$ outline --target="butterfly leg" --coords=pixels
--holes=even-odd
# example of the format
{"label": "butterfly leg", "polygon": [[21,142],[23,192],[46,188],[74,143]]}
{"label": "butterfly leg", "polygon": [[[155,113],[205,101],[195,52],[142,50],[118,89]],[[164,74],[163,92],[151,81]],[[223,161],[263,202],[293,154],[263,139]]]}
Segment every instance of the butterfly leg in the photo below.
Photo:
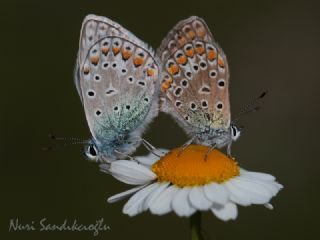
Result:
{"label": "butterfly leg", "polygon": [[206,161],[208,156],[210,152],[216,148],[216,144],[215,143],[211,146],[210,146],[205,155],[204,160]]}
{"label": "butterfly leg", "polygon": [[146,140],[142,138],[142,140],[141,138],[142,143],[147,150],[151,153],[160,158],[161,157],[165,155],[165,154],[161,152],[159,154],[159,151],[150,143]]}
{"label": "butterfly leg", "polygon": [[130,158],[128,159],[136,162],[139,163],[138,161],[131,156],[125,153],[121,152],[117,150],[114,150],[115,153],[122,155],[128,158]]}
{"label": "butterfly leg", "polygon": [[230,141],[230,142],[227,146],[227,156],[231,159],[236,159],[232,157],[231,153],[231,149],[232,141]]}
{"label": "butterfly leg", "polygon": [[193,137],[190,139],[180,147],[180,151],[178,152],[177,157],[179,157],[182,153],[188,146],[192,144],[196,137]]}
{"label": "butterfly leg", "polygon": [[110,164],[100,164],[99,167],[100,167],[100,171],[104,172],[105,173],[110,174],[110,170],[109,172],[110,168]]}

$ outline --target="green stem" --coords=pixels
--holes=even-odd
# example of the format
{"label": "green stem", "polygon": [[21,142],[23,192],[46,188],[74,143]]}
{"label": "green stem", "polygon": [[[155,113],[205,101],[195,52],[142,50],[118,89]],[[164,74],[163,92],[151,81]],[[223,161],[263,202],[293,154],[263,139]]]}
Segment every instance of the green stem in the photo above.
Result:
{"label": "green stem", "polygon": [[190,218],[190,223],[191,235],[191,239],[194,240],[204,240],[202,233],[201,222],[201,213],[202,212],[198,211],[197,212],[193,214]]}

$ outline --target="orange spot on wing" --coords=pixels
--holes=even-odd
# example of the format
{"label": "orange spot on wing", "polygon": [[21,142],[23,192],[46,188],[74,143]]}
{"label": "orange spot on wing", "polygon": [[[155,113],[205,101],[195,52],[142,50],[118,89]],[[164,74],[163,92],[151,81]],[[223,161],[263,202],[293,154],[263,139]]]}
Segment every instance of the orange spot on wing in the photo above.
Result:
{"label": "orange spot on wing", "polygon": [[177,61],[179,64],[185,64],[187,61],[187,57],[186,56],[182,56],[178,58]]}
{"label": "orange spot on wing", "polygon": [[163,84],[162,82],[161,89],[164,93],[165,92],[170,88],[171,84],[168,82],[164,82]]}
{"label": "orange spot on wing", "polygon": [[171,77],[170,77],[165,81],[171,84],[173,81]]}
{"label": "orange spot on wing", "polygon": [[117,55],[119,53],[120,49],[121,48],[115,47],[113,47],[113,51],[114,55]]}
{"label": "orange spot on wing", "polygon": [[193,57],[194,53],[194,50],[192,49],[188,50],[185,51],[185,52],[188,57]]}
{"label": "orange spot on wing", "polygon": [[99,60],[99,56],[97,54],[96,56],[92,56],[90,59],[91,63],[95,65],[98,64]]}
{"label": "orange spot on wing", "polygon": [[122,50],[122,55],[123,59],[127,60],[128,59],[132,56],[132,52],[125,49]]}
{"label": "orange spot on wing", "polygon": [[89,67],[85,67],[84,70],[84,74],[88,74],[90,72],[90,68]]}
{"label": "orange spot on wing", "polygon": [[193,39],[194,39],[196,35],[194,31],[191,30],[186,33],[187,38],[192,40]]}
{"label": "orange spot on wing", "polygon": [[173,81],[171,77],[167,75],[163,81],[163,83],[161,85],[161,90],[164,92],[172,86],[170,85],[174,82]]}
{"label": "orange spot on wing", "polygon": [[198,29],[197,30],[197,34],[199,37],[204,38],[206,34],[206,32],[204,28],[202,27]]}
{"label": "orange spot on wing", "polygon": [[222,68],[226,67],[225,66],[225,64],[221,56],[219,54],[218,59],[218,65]]}
{"label": "orange spot on wing", "polygon": [[196,47],[195,49],[198,54],[201,55],[205,52],[205,51],[204,47]]}
{"label": "orange spot on wing", "polygon": [[147,75],[149,76],[153,76],[155,72],[152,68],[148,68],[147,71]]}
{"label": "orange spot on wing", "polygon": [[208,58],[211,62],[212,61],[216,58],[216,52],[213,50],[209,50],[207,56],[208,54]]}
{"label": "orange spot on wing", "polygon": [[182,36],[179,36],[178,39],[178,43],[182,46],[187,42],[186,38]]}
{"label": "orange spot on wing", "polygon": [[108,53],[109,49],[108,47],[102,47],[101,50],[104,55],[106,55]]}
{"label": "orange spot on wing", "polygon": [[144,62],[143,58],[139,57],[135,57],[137,58],[134,58],[134,65],[137,67],[143,64]]}
{"label": "orange spot on wing", "polygon": [[168,66],[168,72],[173,75],[179,72],[179,68],[176,64],[172,64],[169,68]]}

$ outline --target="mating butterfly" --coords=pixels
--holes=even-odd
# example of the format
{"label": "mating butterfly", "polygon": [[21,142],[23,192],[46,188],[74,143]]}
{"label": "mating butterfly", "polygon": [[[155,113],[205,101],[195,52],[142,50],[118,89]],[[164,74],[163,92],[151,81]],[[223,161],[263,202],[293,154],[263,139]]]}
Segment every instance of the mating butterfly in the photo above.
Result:
{"label": "mating butterfly", "polygon": [[211,148],[228,146],[228,154],[231,155],[231,143],[237,139],[240,135],[240,131],[235,125],[231,124],[231,119],[229,97],[229,67],[227,61],[226,56],[221,48],[215,41],[209,29],[204,20],[195,16],[193,16],[185,20],[181,21],[169,32],[167,36],[162,42],[157,53],[162,62],[163,73],[161,79],[162,102],[161,106],[161,110],[172,115],[185,131],[189,134],[191,138],[185,146],[189,145],[193,142],[211,147]]}
{"label": "mating butterfly", "polygon": [[89,159],[97,161],[108,162],[122,158],[133,152],[138,147],[141,142],[141,136],[146,127],[158,113],[158,96],[159,88],[158,84],[159,66],[152,49],[127,30],[115,22],[107,18],[93,15],[88,15],[83,22],[80,37],[79,49],[75,71],[75,83],[82,102],[84,107],[86,117],[92,136],[85,148],[85,152]]}

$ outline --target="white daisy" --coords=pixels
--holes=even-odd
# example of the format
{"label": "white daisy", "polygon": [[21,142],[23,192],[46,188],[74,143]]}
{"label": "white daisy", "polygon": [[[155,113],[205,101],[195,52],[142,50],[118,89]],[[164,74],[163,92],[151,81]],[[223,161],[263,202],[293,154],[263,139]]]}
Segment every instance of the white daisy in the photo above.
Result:
{"label": "white daisy", "polygon": [[229,158],[217,150],[213,150],[204,160],[204,156],[209,148],[198,145],[191,145],[179,155],[180,147],[164,154],[160,159],[151,154],[145,157],[136,157],[137,162],[126,160],[114,161],[110,166],[102,165],[102,170],[106,171],[122,182],[133,185],[137,185],[137,187],[113,196],[108,199],[109,203],[115,202],[133,194],[133,195],[125,205],[122,212],[130,216],[134,216],[149,209],[153,214],[162,215],[174,211],[178,216],[185,217],[189,217],[198,210],[203,211],[209,210],[218,218],[225,221],[237,218],[237,204],[243,206],[248,206],[252,204],[261,204],[271,209],[270,199],[275,196],[282,187],[282,185],[276,182],[273,176],[265,173],[253,172],[247,171],[239,167],[236,161]]}

